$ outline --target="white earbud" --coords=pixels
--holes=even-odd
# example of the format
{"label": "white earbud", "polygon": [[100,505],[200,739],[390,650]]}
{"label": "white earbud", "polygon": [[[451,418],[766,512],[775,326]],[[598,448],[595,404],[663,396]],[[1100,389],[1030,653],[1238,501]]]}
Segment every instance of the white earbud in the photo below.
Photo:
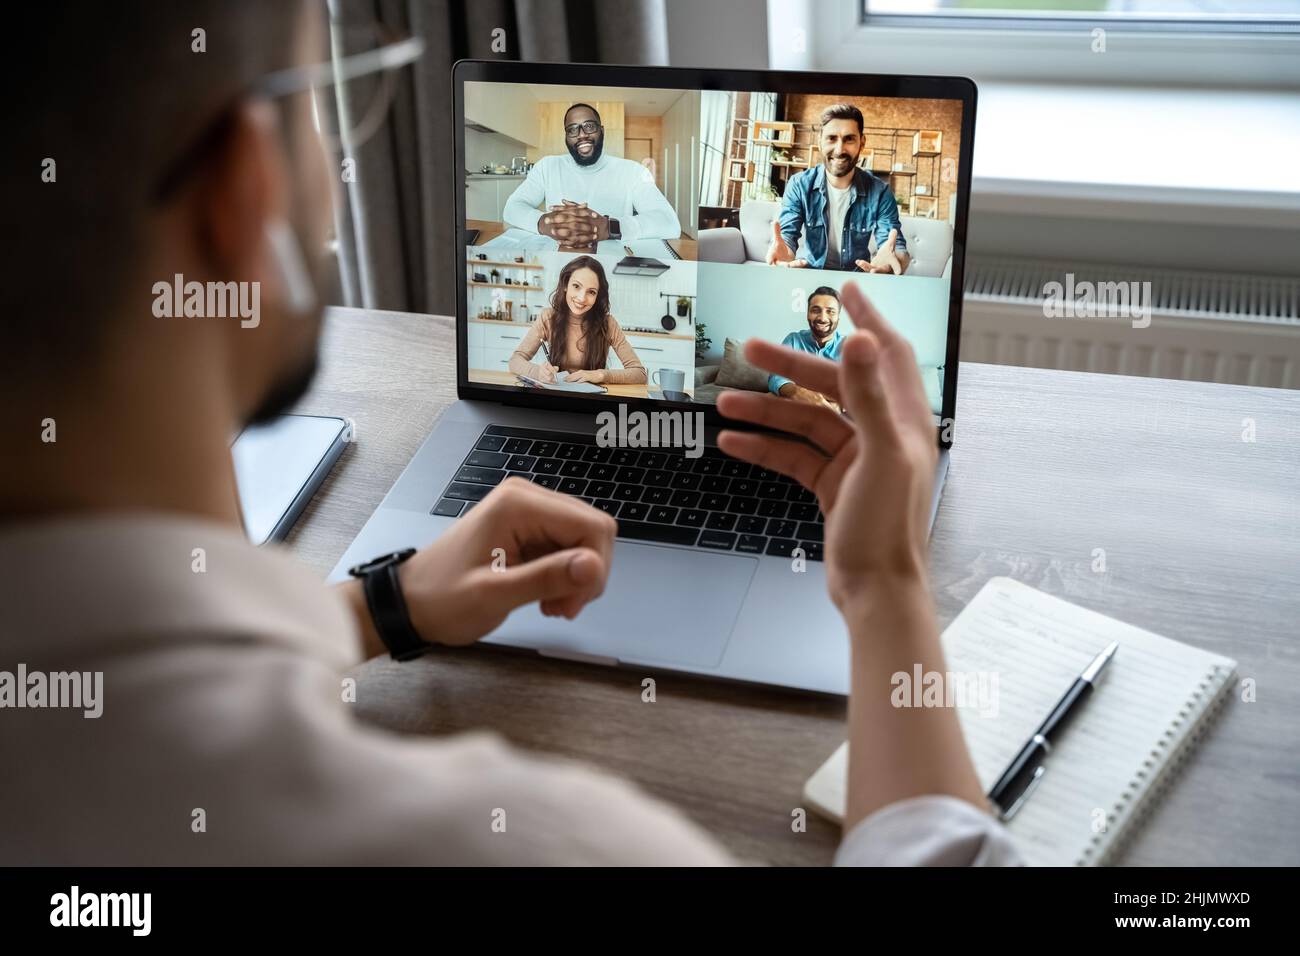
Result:
{"label": "white earbud", "polygon": [[279,267],[288,298],[288,306],[294,313],[305,314],[315,308],[317,301],[315,288],[304,258],[301,245],[295,232],[285,220],[279,219],[267,224],[265,231],[270,248]]}

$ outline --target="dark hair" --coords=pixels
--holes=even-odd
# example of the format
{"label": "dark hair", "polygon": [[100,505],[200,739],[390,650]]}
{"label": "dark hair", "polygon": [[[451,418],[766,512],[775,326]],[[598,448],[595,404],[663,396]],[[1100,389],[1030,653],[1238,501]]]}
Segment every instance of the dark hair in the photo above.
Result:
{"label": "dark hair", "polygon": [[586,103],[579,102],[573,104],[565,111],[562,122],[567,121],[567,117],[574,109],[581,108],[585,108],[591,111],[595,116],[598,123],[603,122],[599,113],[594,107]]}
{"label": "dark hair", "polygon": [[595,304],[582,316],[583,336],[583,369],[592,370],[603,369],[607,366],[609,344],[608,323],[610,312],[609,285],[602,264],[592,256],[582,255],[569,261],[561,270],[557,285],[550,297],[551,316],[550,335],[547,348],[553,362],[562,361],[566,353],[570,314],[566,292],[571,277],[579,268],[591,269],[597,276],[598,288]]}
{"label": "dark hair", "polygon": [[850,119],[856,122],[860,135],[864,130],[864,118],[859,108],[851,104],[835,104],[825,109],[820,116],[820,122],[823,127],[832,120],[843,119]]}
{"label": "dark hair", "polygon": [[[30,95],[11,97],[7,111],[8,151],[24,163],[23,179],[5,194],[13,221],[9,231],[22,238],[9,252],[0,348],[0,374],[32,380],[51,372],[61,376],[84,370],[105,347],[114,313],[141,300],[148,309],[150,283],[141,278],[150,244],[150,222],[159,210],[154,190],[167,168],[204,138],[251,84],[265,74],[294,64],[309,7],[306,2],[266,3],[261,0],[202,0],[112,3],[69,0],[55,4],[27,4],[21,31]],[[47,158],[54,162],[54,182],[41,181]],[[203,28],[203,52],[196,52],[195,28]],[[220,152],[219,139],[206,151],[209,156]]]}
{"label": "dark hair", "polygon": [[813,298],[819,296],[830,296],[836,299],[837,303],[840,301],[839,296],[836,290],[827,286],[820,286],[813,290],[808,297],[807,304],[809,307]]}

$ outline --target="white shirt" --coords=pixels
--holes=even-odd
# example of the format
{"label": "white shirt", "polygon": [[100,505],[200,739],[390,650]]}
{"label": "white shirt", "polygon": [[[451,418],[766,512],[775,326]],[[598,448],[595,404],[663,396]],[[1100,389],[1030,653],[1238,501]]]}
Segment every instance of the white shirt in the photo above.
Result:
{"label": "white shirt", "polygon": [[840,248],[845,220],[850,203],[850,187],[838,188],[827,182],[828,198],[828,252],[826,267],[833,268],[840,265]]}
{"label": "white shirt", "polygon": [[504,206],[503,218],[507,224],[535,234],[541,213],[566,201],[585,203],[598,213],[618,219],[623,239],[675,239],[681,235],[681,226],[676,212],[658,189],[649,170],[635,161],[603,154],[597,162],[587,167],[579,166],[568,153],[544,157],[532,168],[524,181],[511,195]]}
{"label": "white shirt", "polygon": [[[157,513],[43,521],[0,528],[0,671],[103,672],[101,715],[86,719],[81,709],[0,708],[0,865],[335,864],[719,864],[733,862],[719,845],[677,811],[621,780],[568,761],[529,756],[486,731],[443,738],[411,738],[363,725],[344,699],[344,671],[361,660],[355,621],[340,597],[276,547],[254,548],[237,531],[215,524]],[[857,826],[840,847],[837,863],[1014,863],[1006,832],[983,813],[953,798],[923,797],[889,806]]]}

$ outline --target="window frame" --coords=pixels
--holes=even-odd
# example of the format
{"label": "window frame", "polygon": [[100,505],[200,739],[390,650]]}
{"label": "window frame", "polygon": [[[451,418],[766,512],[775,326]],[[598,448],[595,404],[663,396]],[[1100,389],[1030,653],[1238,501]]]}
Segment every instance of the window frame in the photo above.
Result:
{"label": "window frame", "polygon": [[[863,0],[768,0],[769,61],[772,69],[857,70],[905,75],[931,73],[966,76],[982,82],[1146,84],[1237,88],[1300,89],[1300,24],[1289,25],[1287,30],[1214,30],[1189,23],[1178,29],[1151,29],[1085,17],[1066,23],[1023,22],[1002,28],[985,23],[917,23],[923,15],[880,15],[868,25],[859,16]],[[1093,30],[1099,26],[1106,31],[1106,52],[1092,52]]]}
{"label": "window frame", "polygon": [[1029,12],[1001,16],[978,13],[870,13],[872,0],[854,0],[859,5],[859,25],[870,28],[905,27],[937,29],[986,29],[1002,31],[1058,31],[1076,29],[1084,25],[1128,32],[1193,33],[1224,35],[1267,32],[1300,33],[1300,16],[1294,19],[1278,19],[1260,15],[1235,19],[1229,16],[1217,16],[1199,20],[1185,14],[1122,16],[1111,15],[1103,12],[1061,11],[1048,14]]}

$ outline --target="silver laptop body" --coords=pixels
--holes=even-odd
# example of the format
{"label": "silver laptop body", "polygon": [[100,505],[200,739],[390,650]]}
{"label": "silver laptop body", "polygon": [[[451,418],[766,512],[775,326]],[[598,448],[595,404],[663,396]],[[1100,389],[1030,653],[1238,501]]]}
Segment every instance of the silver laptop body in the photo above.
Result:
{"label": "silver laptop body", "polygon": [[[544,617],[534,605],[517,610],[482,643],[531,650],[546,656],[646,671],[671,671],[841,695],[849,690],[847,631],[826,592],[825,567],[820,561],[618,539],[606,591],[573,621]],[[460,519],[436,516],[432,511],[489,427],[522,428],[590,436],[598,429],[591,402],[617,399],[567,398],[568,407],[537,407],[536,391],[473,384],[464,335],[469,308],[463,288],[458,300],[458,400],[447,409],[386,497],[331,572],[330,582],[345,580],[348,568],[390,551],[430,544]],[[625,88],[639,87],[696,89],[862,91],[862,95],[945,96],[963,101],[962,146],[951,274],[952,287],[947,318],[947,357],[942,420],[950,425],[955,404],[956,357],[975,88],[965,80],[778,73],[483,62],[457,63],[453,85],[458,131],[464,127],[464,84],[494,82]],[[952,428],[943,431],[930,518],[932,527],[948,469]],[[714,445],[719,421],[715,415],[706,432],[705,445]],[[456,144],[457,169],[465,169],[463,131]],[[466,239],[457,241],[456,269],[463,272]],[[457,216],[464,215],[464,197],[457,195]],[[836,285],[841,277],[827,271],[826,280]]]}

